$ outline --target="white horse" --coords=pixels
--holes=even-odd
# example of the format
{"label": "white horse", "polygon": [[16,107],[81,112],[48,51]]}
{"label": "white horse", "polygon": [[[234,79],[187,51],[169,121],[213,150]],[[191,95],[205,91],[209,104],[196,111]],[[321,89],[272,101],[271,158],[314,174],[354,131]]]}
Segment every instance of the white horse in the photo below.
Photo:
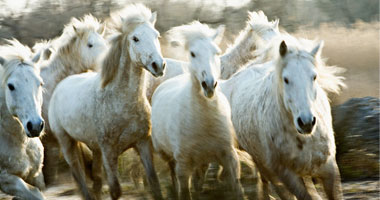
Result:
{"label": "white horse", "polygon": [[240,175],[240,166],[235,148],[235,133],[231,120],[229,103],[217,86],[217,81],[220,74],[220,62],[218,54],[220,50],[213,40],[220,34],[220,30],[214,31],[207,26],[197,22],[173,28],[171,32],[183,40],[185,48],[190,52],[190,60],[189,73],[167,80],[157,88],[152,99],[152,140],[155,150],[161,154],[164,159],[168,161],[172,174],[173,181],[175,173],[178,181],[178,191],[180,199],[190,199],[189,181],[192,173],[195,169],[211,162],[217,162],[224,166],[228,175],[227,180],[230,187],[235,193],[234,199],[243,197],[241,186],[239,181]]}
{"label": "white horse", "polygon": [[[40,43],[39,45],[35,45],[35,49],[40,53],[42,58],[39,63],[41,70],[41,76],[45,83],[44,87],[45,91],[43,95],[42,115],[46,122],[45,134],[42,139],[45,149],[45,153],[44,166],[43,170],[47,184],[49,184],[55,181],[58,168],[59,146],[58,142],[51,132],[48,117],[48,112],[50,100],[54,90],[58,83],[68,76],[86,72],[90,70],[94,71],[95,70],[101,54],[104,53],[107,48],[106,42],[103,37],[105,30],[105,26],[101,24],[98,20],[91,15],[87,15],[80,19],[72,18],[70,23],[65,26],[62,36],[49,42]],[[53,55],[48,55],[50,51]],[[50,57],[51,58],[46,60],[46,57]],[[81,146],[82,149],[86,147]]]}
{"label": "white horse", "polygon": [[93,189],[97,198],[100,198],[101,186],[101,177],[102,161],[106,173],[112,199],[118,199],[121,194],[121,190],[118,178],[118,156],[130,147],[134,147],[139,153],[147,174],[149,184],[156,199],[162,198],[157,176],[153,166],[150,133],[151,129],[150,114],[150,106],[145,94],[145,69],[155,76],[159,76],[163,74],[165,63],[160,51],[160,47],[158,39],[159,33],[154,27],[156,19],[156,13],[152,14],[150,10],[141,4],[127,6],[124,10],[111,14],[111,27],[115,34],[111,42],[109,50],[103,61],[100,73],[86,73],[70,76],[59,83],[52,96],[49,108],[49,118],[52,131],[58,140],[66,160],[72,169],[75,178],[79,184],[83,195],[88,199],[92,199],[92,195],[87,188],[82,166],[80,162],[80,156],[76,145],[78,141],[85,143],[93,152],[93,168],[94,182]]}
{"label": "white horse", "polygon": [[[342,194],[339,171],[335,159],[335,145],[330,108],[327,92],[339,92],[340,86],[343,86],[342,77],[334,75],[342,70],[339,68],[326,66],[320,56],[323,43],[315,44],[309,41],[296,39],[283,33],[282,36],[271,42],[269,47],[275,56],[272,61],[259,65],[250,66],[236,74],[230,79],[220,84],[223,92],[230,101],[232,113],[232,120],[238,137],[239,145],[251,155],[261,174],[273,183],[280,181],[299,199],[319,198],[310,177],[316,178],[322,181],[328,199],[342,199]],[[285,198],[280,192],[280,197]]]}
{"label": "white horse", "polygon": [[[256,12],[248,12],[249,18],[245,28],[235,40],[233,45],[227,49],[225,53],[220,57],[221,63],[221,79],[227,79],[254,57],[253,51],[258,48],[262,48],[263,44],[270,40],[279,34],[278,24],[279,20],[269,21],[262,11]],[[165,75],[159,78],[155,78],[148,74],[147,75],[147,94],[148,100],[150,100],[156,88],[163,82],[175,76],[182,74],[187,71],[188,62],[169,58],[166,58],[167,67]],[[178,46],[175,50],[183,49],[182,45],[179,44],[178,41],[173,41],[169,38],[167,39]],[[221,31],[219,32],[224,32],[224,26],[222,25],[217,28]],[[165,37],[170,37],[170,33],[168,32]],[[179,52],[187,52],[182,50]],[[222,35],[218,39],[220,39]]]}
{"label": "white horse", "polygon": [[1,191],[21,199],[39,200],[44,198],[40,190],[45,188],[43,176],[41,171],[43,158],[43,147],[39,138],[44,126],[44,122],[41,116],[42,94],[42,86],[43,82],[39,74],[39,69],[35,67],[34,63],[39,59],[39,55],[30,60],[32,53],[28,47],[22,45],[16,40],[8,40],[9,45],[0,47],[0,80],[1,82],[0,95],[0,187]]}

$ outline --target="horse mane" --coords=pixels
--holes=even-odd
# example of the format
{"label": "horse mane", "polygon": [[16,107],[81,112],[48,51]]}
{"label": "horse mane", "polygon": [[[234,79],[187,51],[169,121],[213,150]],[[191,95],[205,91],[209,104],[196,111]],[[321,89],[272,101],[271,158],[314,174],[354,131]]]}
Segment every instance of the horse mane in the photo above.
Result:
{"label": "horse mane", "polygon": [[105,27],[103,24],[90,14],[84,16],[84,17],[80,19],[72,18],[70,22],[71,23],[66,24],[64,28],[62,36],[58,37],[54,43],[55,44],[57,44],[57,52],[64,55],[72,54],[73,51],[77,51],[78,50],[74,47],[74,43],[78,40],[76,39],[82,39],[88,36],[88,34],[92,31],[101,33],[102,31]]}
{"label": "horse mane", "polygon": [[1,84],[4,85],[7,80],[12,72],[14,71],[16,67],[21,66],[18,64],[24,63],[34,68],[34,69],[39,71],[39,70],[34,64],[32,60],[32,52],[30,48],[22,44],[17,40],[13,38],[12,40],[8,40],[8,39],[5,40],[8,44],[1,46],[0,47],[0,57],[5,60],[2,66],[2,70],[0,70],[0,74],[2,82]]}
{"label": "horse mane", "polygon": [[268,27],[272,28],[277,24],[279,23],[279,19],[277,19],[273,21],[268,21],[268,19],[266,15],[265,15],[263,11],[260,10],[256,12],[248,12],[248,17],[249,19],[247,23],[249,24],[256,33],[260,35],[261,34],[268,29]]}
{"label": "horse mane", "polygon": [[152,14],[151,10],[142,4],[138,3],[140,4],[133,4],[129,5],[122,9],[118,11],[111,13],[110,24],[109,22],[110,28],[111,30],[116,31],[116,33],[122,34],[126,34],[133,30],[136,25],[144,23],[148,23],[151,24],[150,20],[152,16]]}
{"label": "horse mane", "polygon": [[188,49],[190,43],[195,40],[198,39],[208,39],[212,37],[216,32],[216,31],[208,26],[208,25],[200,23],[199,21],[193,21],[191,23],[175,27],[171,29],[167,32],[169,38],[176,41],[182,45],[186,49]]}
{"label": "horse mane", "polygon": [[326,59],[322,58],[320,54],[317,54],[314,58],[310,53],[314,47],[318,44],[316,40],[310,40],[302,38],[296,38],[286,33],[281,33],[281,36],[277,37],[270,42],[265,48],[257,50],[255,53],[259,57],[250,64],[254,64],[263,63],[270,60],[275,60],[281,63],[281,57],[279,53],[279,47],[281,42],[284,41],[286,42],[288,48],[288,52],[308,59],[315,64],[315,68],[318,75],[317,81],[318,83],[324,91],[339,94],[342,88],[345,87],[344,81],[345,77],[337,75],[343,73],[346,69],[335,66],[328,66],[326,63]]}
{"label": "horse mane", "polygon": [[124,36],[129,34],[138,25],[144,23],[148,23],[153,25],[150,21],[152,14],[151,10],[142,4],[132,4],[125,7],[124,9],[111,13],[111,17],[109,22],[109,26],[110,30],[113,34],[110,40],[110,47],[108,51],[103,60],[101,72],[101,87],[103,88],[114,79],[115,75],[117,72],[120,63],[120,59],[124,50],[124,55],[128,55],[128,48],[123,47],[122,43],[124,39]]}

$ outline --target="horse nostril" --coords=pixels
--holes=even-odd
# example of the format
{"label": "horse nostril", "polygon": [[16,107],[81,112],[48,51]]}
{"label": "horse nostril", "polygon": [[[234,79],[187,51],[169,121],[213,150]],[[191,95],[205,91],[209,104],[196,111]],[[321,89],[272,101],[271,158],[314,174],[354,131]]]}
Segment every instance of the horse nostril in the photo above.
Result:
{"label": "horse nostril", "polygon": [[165,63],[164,61],[163,66],[162,68],[165,69],[166,65],[166,61]]}
{"label": "horse nostril", "polygon": [[214,88],[216,88],[218,82],[216,81],[214,85]]}
{"label": "horse nostril", "polygon": [[206,89],[207,87],[207,86],[205,82],[206,81],[202,81],[201,86],[202,84],[203,89]]}
{"label": "horse nostril", "polygon": [[302,128],[304,125],[304,124],[301,119],[300,116],[297,120],[298,125]]}
{"label": "horse nostril", "polygon": [[154,62],[153,61],[152,66],[153,70],[156,71],[157,71],[157,67],[158,68],[156,63]]}
{"label": "horse nostril", "polygon": [[316,117],[313,117],[312,124],[313,127],[316,123]]}
{"label": "horse nostril", "polygon": [[41,121],[40,128],[40,130],[43,130],[44,126],[44,121]]}
{"label": "horse nostril", "polygon": [[31,132],[33,128],[32,124],[29,120],[29,122],[27,122],[27,128],[29,132]]}

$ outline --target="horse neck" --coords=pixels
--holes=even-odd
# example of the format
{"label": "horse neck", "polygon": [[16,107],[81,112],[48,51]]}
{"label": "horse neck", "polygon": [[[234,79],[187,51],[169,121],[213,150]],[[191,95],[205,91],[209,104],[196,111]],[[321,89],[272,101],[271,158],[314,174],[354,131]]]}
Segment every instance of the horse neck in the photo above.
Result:
{"label": "horse neck", "polygon": [[146,98],[145,76],[145,72],[142,66],[139,65],[130,61],[129,53],[122,52],[120,57],[118,69],[117,74],[114,79],[114,80],[109,83],[110,87],[108,88],[113,88],[113,90],[117,90],[123,93],[128,93],[127,97],[135,98],[138,97]]}
{"label": "horse neck", "polygon": [[71,75],[82,73],[87,71],[90,67],[86,67],[83,63],[80,58],[76,56],[72,56],[71,54],[63,54],[59,52],[58,52],[47,65],[47,66],[42,68],[41,73],[41,75],[46,85],[53,88],[54,89],[57,84],[65,78]]}
{"label": "horse neck", "polygon": [[24,144],[28,139],[23,129],[22,124],[11,115],[8,110],[6,103],[4,91],[3,89],[0,89],[0,119],[0,133],[3,140],[7,139],[12,141],[16,144]]}
{"label": "horse neck", "polygon": [[234,43],[231,47],[227,49],[225,54],[221,56],[221,79],[227,79],[230,77],[250,60],[254,58],[251,52],[256,48],[255,41],[253,38],[254,33],[253,32],[252,28],[248,25],[247,25],[244,31],[236,38]]}

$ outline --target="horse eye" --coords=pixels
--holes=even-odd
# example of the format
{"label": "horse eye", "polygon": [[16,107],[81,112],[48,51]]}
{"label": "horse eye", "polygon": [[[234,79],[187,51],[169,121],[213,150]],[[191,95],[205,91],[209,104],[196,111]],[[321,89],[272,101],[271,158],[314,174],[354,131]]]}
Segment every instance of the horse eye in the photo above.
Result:
{"label": "horse eye", "polygon": [[94,46],[91,44],[86,45],[90,48],[92,48]]}
{"label": "horse eye", "polygon": [[135,36],[134,35],[133,40],[134,42],[138,42],[140,40]]}
{"label": "horse eye", "polygon": [[317,77],[318,76],[314,75],[313,80],[315,81]]}
{"label": "horse eye", "polygon": [[287,78],[285,76],[284,81],[287,85],[289,82]]}
{"label": "horse eye", "polygon": [[195,54],[192,52],[190,52],[190,53],[193,58],[195,58]]}
{"label": "horse eye", "polygon": [[13,85],[14,84],[8,84],[8,86],[9,90],[13,91],[15,89]]}

